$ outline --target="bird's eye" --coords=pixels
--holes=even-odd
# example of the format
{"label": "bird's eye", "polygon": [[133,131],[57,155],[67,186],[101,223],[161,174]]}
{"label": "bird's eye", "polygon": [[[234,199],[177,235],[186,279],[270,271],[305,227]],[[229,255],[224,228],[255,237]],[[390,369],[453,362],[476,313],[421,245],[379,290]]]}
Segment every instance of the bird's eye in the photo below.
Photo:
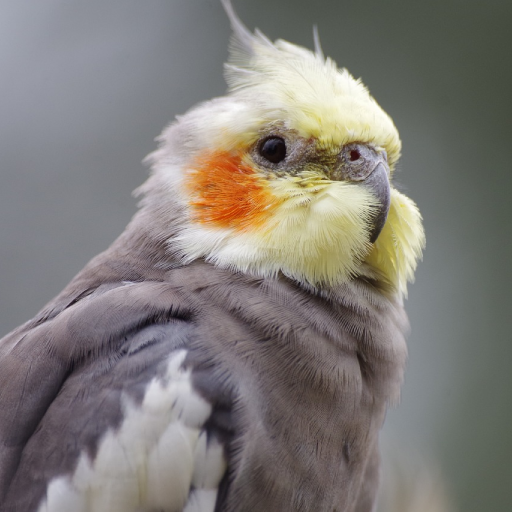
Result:
{"label": "bird's eye", "polygon": [[351,149],[349,155],[349,160],[352,162],[354,162],[360,159],[361,157],[361,155],[359,151],[355,149]]}
{"label": "bird's eye", "polygon": [[272,163],[276,164],[282,161],[286,158],[286,144],[284,140],[280,137],[273,136],[266,139],[260,144],[259,151],[260,155],[267,160]]}

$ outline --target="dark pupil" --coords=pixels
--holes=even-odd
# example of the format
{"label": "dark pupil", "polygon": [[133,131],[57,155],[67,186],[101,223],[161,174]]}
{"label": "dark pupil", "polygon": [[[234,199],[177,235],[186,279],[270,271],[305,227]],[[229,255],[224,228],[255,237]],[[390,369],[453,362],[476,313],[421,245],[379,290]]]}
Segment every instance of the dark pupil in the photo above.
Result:
{"label": "dark pupil", "polygon": [[349,157],[351,162],[358,160],[360,157],[361,156],[359,151],[355,150],[351,150],[350,153]]}
{"label": "dark pupil", "polygon": [[262,157],[273,163],[278,163],[285,159],[286,155],[286,146],[285,142],[282,138],[276,137],[271,137],[264,141],[260,148],[260,153]]}

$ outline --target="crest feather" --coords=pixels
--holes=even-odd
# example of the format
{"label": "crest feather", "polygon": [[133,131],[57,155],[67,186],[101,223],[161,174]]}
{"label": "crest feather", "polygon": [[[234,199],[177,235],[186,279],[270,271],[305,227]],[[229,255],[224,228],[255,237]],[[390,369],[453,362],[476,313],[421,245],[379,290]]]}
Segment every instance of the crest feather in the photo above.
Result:
{"label": "crest feather", "polygon": [[319,35],[318,28],[315,24],[313,27],[313,33],[314,47],[316,56],[320,58],[321,60],[325,60],[324,54],[322,49]]}
{"label": "crest feather", "polygon": [[231,40],[230,55],[230,61],[233,65],[238,60],[245,64],[254,54],[257,45],[265,45],[269,47],[273,47],[272,42],[260,31],[256,29],[254,34],[246,27],[234,11],[230,0],[221,0],[222,4],[229,19],[233,32]]}

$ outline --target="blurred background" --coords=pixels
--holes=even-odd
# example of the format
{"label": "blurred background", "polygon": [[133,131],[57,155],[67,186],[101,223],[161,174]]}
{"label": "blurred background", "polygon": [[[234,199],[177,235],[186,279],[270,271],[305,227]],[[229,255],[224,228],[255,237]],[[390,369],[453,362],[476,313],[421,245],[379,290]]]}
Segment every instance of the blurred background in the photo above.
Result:
{"label": "blurred background", "polygon": [[[365,82],[379,103],[392,116],[403,138],[403,157],[395,180],[419,205],[425,220],[428,245],[406,305],[411,319],[410,358],[400,407],[389,412],[384,434],[387,452],[408,454],[437,467],[459,511],[492,512],[512,509],[512,228],[512,97],[512,4],[509,0],[361,1],[234,0],[235,9],[250,28],[258,27],[272,39],[283,38],[312,48],[312,24],[318,25],[324,52]],[[63,0],[0,1],[0,336],[31,317],[79,271],[89,259],[107,247],[123,229],[137,208],[130,192],[145,180],[147,171],[139,161],[156,146],[153,140],[171,119],[200,101],[225,93],[222,71],[230,32],[226,17],[217,0]]]}

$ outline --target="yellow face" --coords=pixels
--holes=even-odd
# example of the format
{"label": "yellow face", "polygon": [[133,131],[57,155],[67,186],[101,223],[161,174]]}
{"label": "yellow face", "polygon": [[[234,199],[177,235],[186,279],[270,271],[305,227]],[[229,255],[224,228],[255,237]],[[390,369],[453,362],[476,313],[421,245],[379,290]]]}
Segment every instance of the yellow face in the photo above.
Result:
{"label": "yellow face", "polygon": [[[397,234],[387,225],[374,244],[370,243],[375,217],[381,204],[372,189],[364,186],[366,177],[381,162],[386,162],[386,151],[369,143],[351,143],[340,145],[312,137],[305,138],[295,131],[274,124],[261,131],[260,137],[249,145],[229,143],[231,150],[207,151],[198,154],[186,169],[184,182],[192,222],[211,237],[219,235],[217,248],[208,255],[216,263],[265,276],[280,272],[314,286],[334,285],[357,275],[362,263],[372,254],[386,251],[388,259],[394,257],[389,248]],[[376,267],[390,283],[395,283],[398,260],[387,266],[374,257]],[[393,190],[391,198],[394,219],[399,195]],[[362,176],[361,180],[354,179],[354,168]],[[407,213],[416,212],[412,204],[408,204]]]}
{"label": "yellow face", "polygon": [[230,90],[228,96],[203,104],[181,118],[173,128],[187,145],[187,152],[176,179],[188,221],[170,241],[172,248],[186,261],[203,258],[218,265],[266,277],[281,273],[313,287],[336,285],[364,273],[373,275],[401,295],[406,292],[407,281],[411,280],[424,243],[420,214],[412,201],[395,190],[391,184],[393,168],[400,155],[401,143],[393,122],[374,100],[362,83],[321,55],[282,41],[271,43],[263,36],[243,33],[238,40],[226,73]]}

